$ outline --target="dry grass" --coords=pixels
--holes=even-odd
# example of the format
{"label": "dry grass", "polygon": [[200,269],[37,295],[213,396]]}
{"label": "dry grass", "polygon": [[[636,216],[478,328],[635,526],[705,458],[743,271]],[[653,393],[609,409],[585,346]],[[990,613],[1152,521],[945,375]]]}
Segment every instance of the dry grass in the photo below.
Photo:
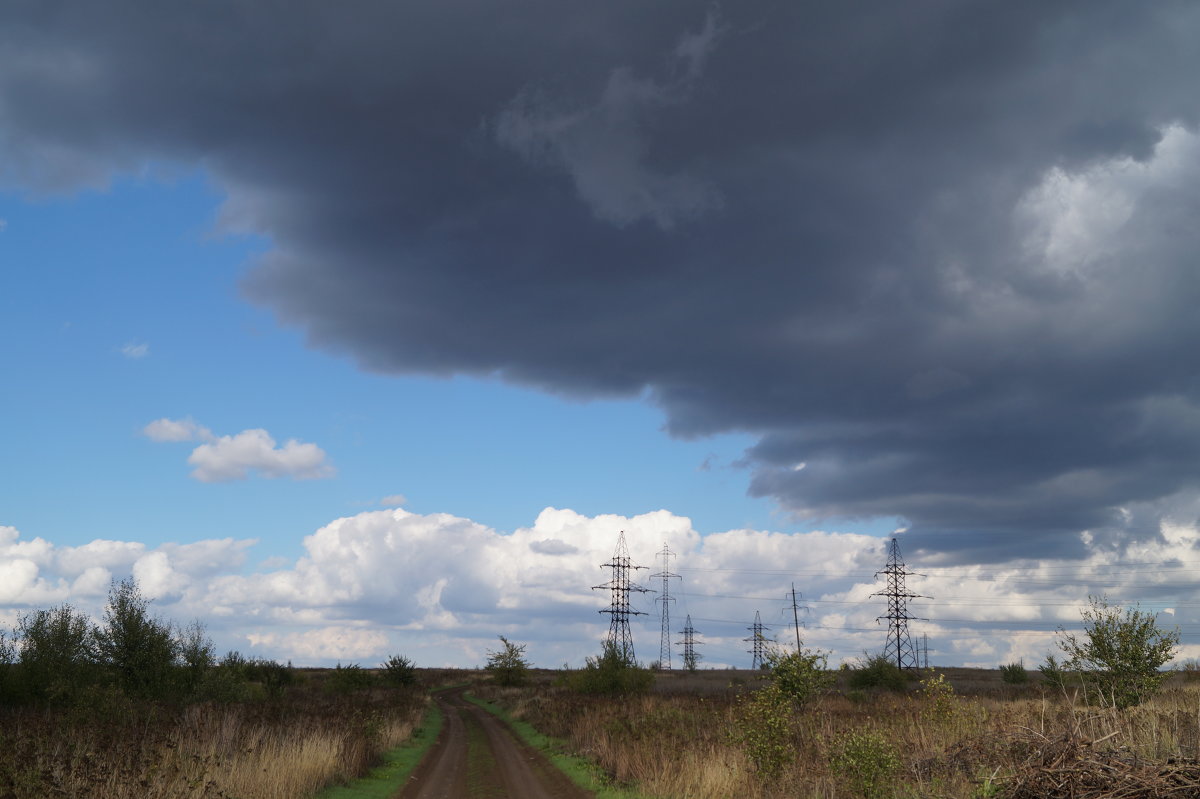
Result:
{"label": "dry grass", "polygon": [[0,721],[0,799],[42,799],[46,797],[94,797],[98,799],[171,799],[184,798],[291,799],[312,795],[325,786],[363,774],[383,750],[395,747],[408,738],[427,701],[418,691],[372,690],[335,698],[309,686],[278,700],[220,705],[206,704],[180,708],[132,703],[115,696],[89,709],[5,710]]}
{"label": "dry grass", "polygon": [[[940,702],[921,693],[919,684],[909,693],[832,694],[816,705],[787,713],[787,761],[779,776],[768,780],[758,773],[744,746],[734,742],[731,732],[739,727],[739,696],[757,685],[757,674],[720,672],[691,676],[663,675],[651,696],[618,700],[579,696],[548,684],[513,690],[484,689],[514,714],[598,763],[618,783],[634,784],[649,797],[701,799],[796,797],[1002,797],[1027,799],[1062,782],[1062,796],[1091,797],[1089,785],[1104,785],[1104,774],[1119,776],[1126,797],[1200,795],[1188,782],[1200,769],[1200,686],[1178,679],[1150,703],[1124,711],[1090,709],[1072,697],[1045,691],[1039,685],[1013,686],[1002,683],[996,671],[947,670],[955,694]],[[885,780],[872,784],[856,778],[854,768],[869,769],[870,764],[835,770],[830,761],[852,733],[874,734],[894,756],[899,769]]]}

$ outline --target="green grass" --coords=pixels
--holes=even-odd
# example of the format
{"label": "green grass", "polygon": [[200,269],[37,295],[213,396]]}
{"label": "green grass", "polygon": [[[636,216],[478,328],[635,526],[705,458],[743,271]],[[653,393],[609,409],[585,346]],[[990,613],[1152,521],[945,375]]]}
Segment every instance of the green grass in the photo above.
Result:
{"label": "green grass", "polygon": [[526,743],[545,754],[555,767],[562,771],[579,787],[595,793],[596,799],[649,799],[644,795],[632,790],[615,787],[607,783],[607,775],[597,766],[584,758],[564,753],[562,742],[543,734],[527,723],[513,718],[498,706],[468,694],[464,694],[466,699],[505,721]]}
{"label": "green grass", "polygon": [[436,704],[431,702],[420,726],[415,729],[410,740],[400,747],[384,754],[382,764],[374,769],[365,777],[358,779],[347,785],[330,787],[318,794],[316,799],[389,799],[399,791],[436,740],[443,724],[443,717]]}

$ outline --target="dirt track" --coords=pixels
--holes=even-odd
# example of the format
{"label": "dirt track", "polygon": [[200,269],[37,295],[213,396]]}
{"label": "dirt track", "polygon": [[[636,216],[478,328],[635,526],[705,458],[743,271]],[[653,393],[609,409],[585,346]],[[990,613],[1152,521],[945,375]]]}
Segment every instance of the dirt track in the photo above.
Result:
{"label": "dirt track", "polygon": [[464,699],[462,688],[434,694],[445,719],[441,735],[396,799],[584,799],[595,795],[577,787],[540,753],[522,742],[502,721]]}

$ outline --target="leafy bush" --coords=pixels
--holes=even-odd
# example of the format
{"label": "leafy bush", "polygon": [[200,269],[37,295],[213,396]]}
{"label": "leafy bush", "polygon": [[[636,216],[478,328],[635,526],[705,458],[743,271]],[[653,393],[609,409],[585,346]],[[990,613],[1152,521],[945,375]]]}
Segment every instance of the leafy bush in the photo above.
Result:
{"label": "leafy bush", "polygon": [[1029,682],[1029,675],[1022,662],[1015,662],[1007,664],[1001,666],[1000,669],[1003,682],[1015,685],[1025,684]]}
{"label": "leafy bush", "polygon": [[498,650],[488,650],[488,662],[485,668],[492,673],[494,683],[503,686],[519,686],[527,683],[529,664],[524,657],[525,645],[511,642],[503,636],[498,636],[503,646]]}
{"label": "leafy bush", "polygon": [[1123,709],[1138,704],[1158,691],[1167,675],[1160,668],[1173,658],[1180,641],[1179,628],[1169,631],[1157,627],[1156,615],[1133,608],[1124,609],[1110,605],[1104,598],[1092,597],[1090,607],[1081,612],[1084,629],[1082,637],[1059,629],[1058,646],[1067,657],[1066,666],[1079,672],[1101,704]]}
{"label": "leafy bush", "polygon": [[885,797],[893,794],[892,781],[900,766],[900,760],[891,743],[880,733],[872,731],[851,731],[838,736],[833,743],[830,756],[830,767],[833,773],[847,781],[855,792],[864,797]]}
{"label": "leafy bush", "polygon": [[18,622],[17,633],[21,646],[16,658],[19,665],[18,677],[23,694],[36,701],[70,701],[95,680],[96,642],[89,619],[69,605],[65,604],[49,610],[36,610],[22,616]]}
{"label": "leafy bush", "polygon": [[584,667],[565,676],[566,685],[577,692],[587,694],[639,694],[646,693],[654,682],[654,675],[648,670],[626,660],[612,641],[605,641],[601,655],[587,658]]}
{"label": "leafy bush", "polygon": [[805,703],[817,698],[828,690],[834,682],[834,676],[826,670],[827,654],[814,650],[802,649],[796,653],[774,647],[767,650],[765,661],[770,671],[770,679],[784,695],[796,702]]}
{"label": "leafy bush", "polygon": [[105,614],[105,622],[95,633],[96,649],[100,662],[114,674],[120,686],[132,695],[163,696],[169,692],[178,650],[178,645],[169,625],[149,613],[149,600],[142,595],[135,579],[129,578],[112,584]]}
{"label": "leafy bush", "polygon": [[739,697],[736,712],[736,722],[730,734],[734,743],[741,746],[759,774],[770,781],[777,778],[790,757],[795,754],[791,741],[792,700],[775,682],[746,696]]}
{"label": "leafy bush", "polygon": [[[280,697],[286,688],[294,682],[294,670],[289,663],[284,665],[273,660],[256,658],[247,662],[242,673],[248,681],[260,683],[269,697]],[[353,671],[355,676],[344,677],[344,683],[335,689],[343,692],[369,686],[371,682],[371,675],[363,671],[355,664],[346,668]]]}
{"label": "leafy bush", "polygon": [[1068,674],[1063,664],[1056,660],[1055,655],[1048,655],[1045,661],[1039,668],[1044,683],[1050,687],[1059,690],[1065,689],[1068,681]]}
{"label": "leafy bush", "polygon": [[895,664],[880,654],[869,656],[865,662],[860,666],[851,670],[848,681],[851,688],[862,690],[874,688],[880,688],[903,693],[907,688],[907,678],[904,672]]}
{"label": "leafy bush", "polygon": [[416,683],[415,662],[408,658],[400,655],[393,655],[381,665],[385,682],[395,686],[410,686]]}
{"label": "leafy bush", "polygon": [[372,675],[362,669],[359,665],[351,663],[343,667],[339,662],[336,666],[334,671],[328,675],[326,686],[328,690],[334,693],[345,694],[369,688],[373,682]]}
{"label": "leafy bush", "polygon": [[943,674],[937,673],[921,681],[921,696],[924,702],[923,714],[941,724],[946,724],[952,721],[958,712],[957,700],[953,687],[945,678]]}

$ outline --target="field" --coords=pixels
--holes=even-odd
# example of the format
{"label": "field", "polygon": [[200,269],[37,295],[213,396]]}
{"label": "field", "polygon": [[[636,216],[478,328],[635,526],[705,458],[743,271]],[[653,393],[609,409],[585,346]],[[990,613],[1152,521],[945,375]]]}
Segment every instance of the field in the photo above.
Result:
{"label": "field", "polygon": [[1040,685],[1035,673],[1027,685],[1006,685],[997,671],[945,669],[945,683],[930,672],[903,692],[849,690],[842,675],[838,689],[816,702],[772,716],[756,709],[746,693],[762,679],[754,672],[715,671],[658,675],[650,695],[624,700],[582,696],[553,685],[553,675],[543,675],[537,686],[517,689],[480,688],[476,690],[598,764],[615,783],[633,786],[645,797],[704,799],[727,797],[1006,797],[1010,798],[1200,796],[1200,686],[1174,676],[1160,695],[1144,705],[1122,711],[1086,707],[1077,696]]}
{"label": "field", "polygon": [[648,694],[622,697],[583,695],[563,685],[563,673],[534,669],[529,686],[497,688],[480,672],[418,670],[416,687],[384,687],[380,674],[364,671],[349,681],[334,671],[298,670],[289,686],[270,695],[256,687],[234,700],[174,704],[101,693],[67,706],[0,707],[0,799],[55,797],[221,797],[242,799],[307,797],[365,772],[385,751],[408,739],[428,704],[428,688],[470,681],[472,692],[559,741],[562,748],[592,760],[602,781],[637,796],[667,799],[898,797],[1147,797],[1200,795],[1200,686],[1179,673],[1152,701],[1121,711],[1086,706],[1077,695],[1040,684],[1037,673],[1024,685],[1004,684],[998,671],[946,669],[906,683],[903,691],[851,689],[844,671],[831,691],[805,705],[763,703],[761,672],[713,671],[659,673]]}

